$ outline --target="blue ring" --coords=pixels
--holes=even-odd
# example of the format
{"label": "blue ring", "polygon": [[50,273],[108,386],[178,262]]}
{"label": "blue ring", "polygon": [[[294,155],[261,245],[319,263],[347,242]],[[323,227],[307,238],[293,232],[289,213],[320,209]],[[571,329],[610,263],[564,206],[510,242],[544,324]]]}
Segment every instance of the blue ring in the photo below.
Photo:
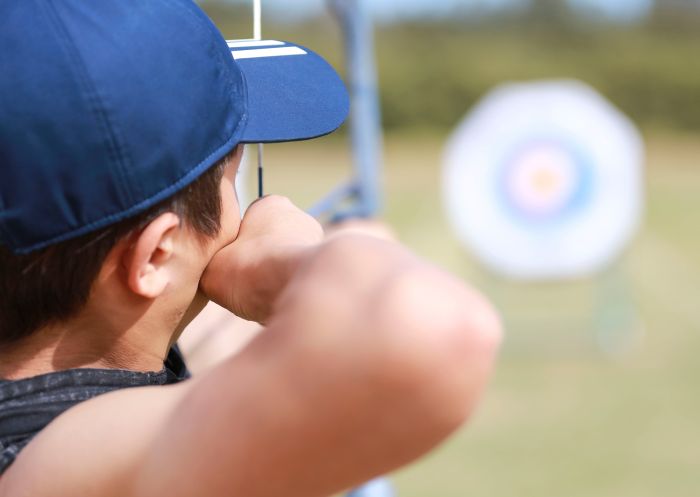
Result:
{"label": "blue ring", "polygon": [[[523,141],[505,154],[498,171],[496,187],[496,196],[503,211],[514,221],[526,229],[552,229],[559,228],[586,209],[593,197],[595,182],[595,176],[592,159],[584,149],[571,141],[562,137],[548,136],[534,136]],[[508,179],[513,173],[517,157],[521,156],[523,152],[539,144],[547,144],[565,152],[573,161],[577,178],[576,188],[564,206],[552,213],[544,216],[538,216],[524,211],[512,197],[508,187]]]}

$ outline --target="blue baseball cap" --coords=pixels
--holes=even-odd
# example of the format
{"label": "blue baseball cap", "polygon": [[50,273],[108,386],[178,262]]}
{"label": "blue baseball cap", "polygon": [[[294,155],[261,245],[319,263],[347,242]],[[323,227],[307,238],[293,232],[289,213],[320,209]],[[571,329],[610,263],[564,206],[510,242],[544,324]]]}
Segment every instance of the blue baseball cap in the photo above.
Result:
{"label": "blue baseball cap", "polygon": [[65,0],[7,0],[0,3],[0,243],[16,253],[27,253],[88,233],[137,214],[180,191],[225,156],[239,143],[265,143],[310,139],[330,133],[341,125],[349,111],[348,95],[340,78],[330,65],[308,48],[280,41],[225,41],[208,17],[190,0],[131,0],[109,1]]}

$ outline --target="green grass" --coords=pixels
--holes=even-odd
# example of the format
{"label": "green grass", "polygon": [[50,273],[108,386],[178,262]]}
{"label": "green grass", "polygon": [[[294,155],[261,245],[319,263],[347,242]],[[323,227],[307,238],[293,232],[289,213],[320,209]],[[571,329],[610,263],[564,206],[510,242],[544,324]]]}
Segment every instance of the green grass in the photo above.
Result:
{"label": "green grass", "polygon": [[[700,494],[700,302],[700,137],[670,136],[656,133],[649,138],[648,203],[645,226],[624,257],[605,273],[587,281],[542,285],[515,284],[485,272],[454,239],[443,213],[440,196],[441,141],[437,138],[416,136],[388,137],[386,144],[386,193],[385,217],[404,241],[417,252],[469,280],[493,297],[507,324],[507,340],[493,383],[471,425],[433,454],[394,476],[402,497],[550,497],[693,497]],[[349,156],[340,139],[325,139],[315,143],[267,146],[267,191],[288,195],[305,206],[349,174]],[[617,355],[604,354],[596,343],[605,336],[622,351]]]}

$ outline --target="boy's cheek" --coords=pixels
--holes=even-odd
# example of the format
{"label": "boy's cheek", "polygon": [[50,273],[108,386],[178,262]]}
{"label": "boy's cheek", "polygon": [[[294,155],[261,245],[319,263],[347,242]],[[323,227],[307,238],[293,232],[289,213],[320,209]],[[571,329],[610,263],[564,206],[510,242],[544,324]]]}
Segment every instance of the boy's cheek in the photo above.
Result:
{"label": "boy's cheek", "polygon": [[220,230],[213,248],[214,254],[234,241],[238,235],[241,222],[241,216],[237,193],[234,186],[235,180],[235,168],[230,167],[225,170],[225,173],[221,180],[220,188],[221,204],[221,209]]}

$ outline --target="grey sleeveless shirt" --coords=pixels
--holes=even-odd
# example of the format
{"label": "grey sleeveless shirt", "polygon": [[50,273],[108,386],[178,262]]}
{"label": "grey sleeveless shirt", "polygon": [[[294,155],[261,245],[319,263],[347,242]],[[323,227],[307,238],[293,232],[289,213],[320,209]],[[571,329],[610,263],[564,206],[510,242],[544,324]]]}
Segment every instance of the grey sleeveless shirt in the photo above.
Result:
{"label": "grey sleeveless shirt", "polygon": [[179,350],[174,346],[160,372],[144,373],[122,370],[79,369],[56,372],[16,381],[0,380],[0,475],[13,463],[20,452],[34,437],[59,415],[78,404],[103,394],[126,388],[171,384],[180,382],[190,377],[189,373]]}

